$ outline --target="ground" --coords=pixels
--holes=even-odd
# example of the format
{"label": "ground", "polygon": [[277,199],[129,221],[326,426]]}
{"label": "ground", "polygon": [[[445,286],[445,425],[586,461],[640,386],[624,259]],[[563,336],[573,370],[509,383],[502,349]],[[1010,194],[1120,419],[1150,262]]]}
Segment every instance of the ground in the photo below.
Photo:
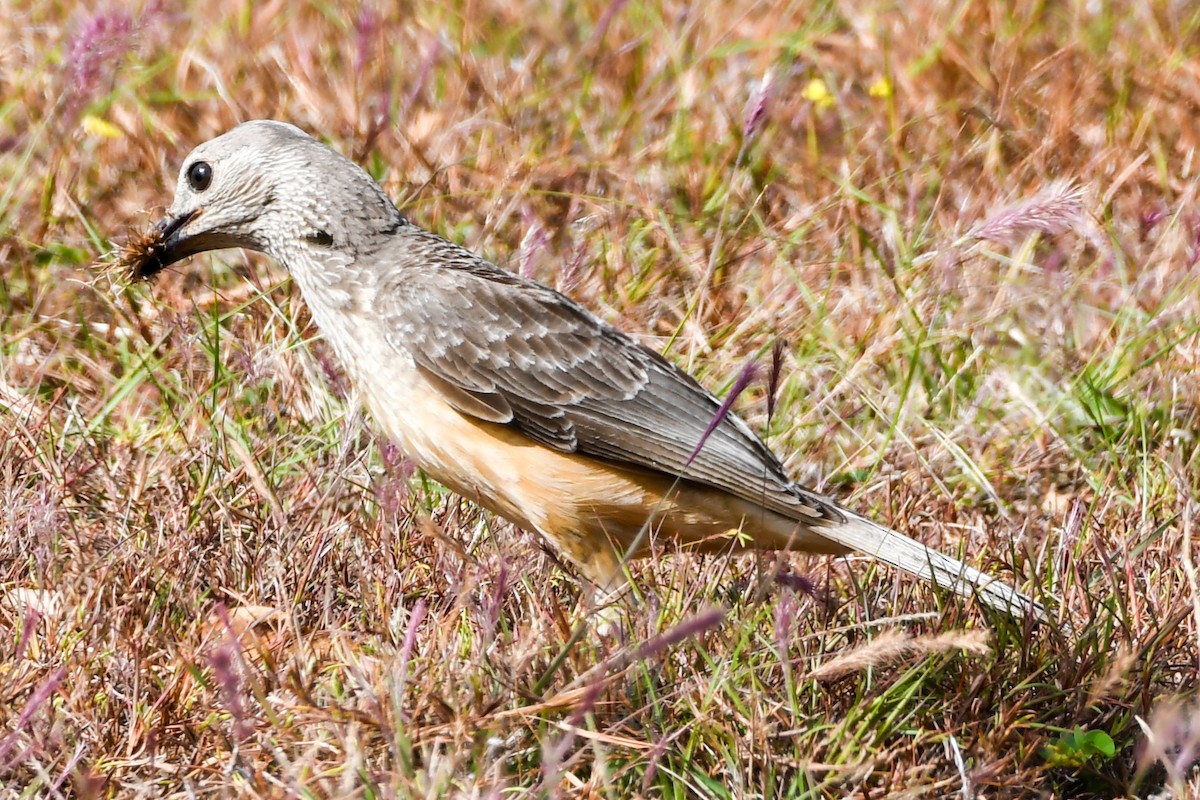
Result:
{"label": "ground", "polygon": [[[1200,212],[1196,204],[1200,17],[1189,3],[690,2],[489,0],[349,7],[323,3],[151,2],[131,6],[63,2],[8,4],[0,51],[0,797],[904,797],[1101,797],[1187,791],[1200,737],[1194,702],[1200,593],[1190,542],[1200,484]],[[367,167],[414,221],[567,293],[684,366],[723,396],[751,362],[758,370],[735,405],[804,482],[1042,598],[1052,623],[1006,619],[862,558],[690,557],[665,551],[633,568],[638,591],[621,600],[625,629],[607,637],[583,623],[578,584],[534,539],[433,485],[373,429],[280,266],[237,250],[193,259],[145,285],[109,270],[112,250],[160,218],[186,152],[243,119],[290,120]]]}

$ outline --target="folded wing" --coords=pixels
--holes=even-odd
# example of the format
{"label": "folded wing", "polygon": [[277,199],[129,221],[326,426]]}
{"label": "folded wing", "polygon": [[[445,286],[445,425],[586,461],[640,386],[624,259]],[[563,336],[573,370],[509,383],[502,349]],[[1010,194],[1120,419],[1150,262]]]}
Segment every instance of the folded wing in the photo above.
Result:
{"label": "folded wing", "polygon": [[511,425],[547,446],[630,466],[663,472],[714,487],[811,525],[843,520],[841,509],[793,484],[778,460],[738,417],[727,414],[700,447],[703,436],[720,411],[720,402],[691,377],[658,354],[606,324],[574,302],[548,288],[502,270],[432,234],[412,228],[396,249],[396,258],[405,261],[377,296],[391,346],[413,358],[420,372],[461,412],[489,422]]}

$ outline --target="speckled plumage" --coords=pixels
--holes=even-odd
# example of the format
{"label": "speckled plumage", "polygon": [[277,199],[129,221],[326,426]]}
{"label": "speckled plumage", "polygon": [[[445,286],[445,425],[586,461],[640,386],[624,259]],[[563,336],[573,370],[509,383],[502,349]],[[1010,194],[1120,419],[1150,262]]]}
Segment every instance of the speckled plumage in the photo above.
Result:
{"label": "speckled plumage", "polygon": [[[171,215],[168,257],[154,268],[204,250],[238,246],[262,251],[281,261],[298,283],[311,312],[383,429],[431,476],[516,523],[542,533],[601,587],[619,578],[621,557],[654,509],[662,513],[652,526],[659,539],[714,552],[755,547],[841,554],[854,549],[1014,614],[1043,615],[1040,606],[1010,586],[856,514],[790,480],[780,462],[736,415],[727,415],[696,454],[698,443],[719,409],[719,401],[683,371],[561,294],[497,267],[406,220],[374,180],[360,168],[291,125],[261,120],[244,124],[196,148],[183,163]],[[199,189],[188,172],[200,161],[211,167],[211,181]]]}

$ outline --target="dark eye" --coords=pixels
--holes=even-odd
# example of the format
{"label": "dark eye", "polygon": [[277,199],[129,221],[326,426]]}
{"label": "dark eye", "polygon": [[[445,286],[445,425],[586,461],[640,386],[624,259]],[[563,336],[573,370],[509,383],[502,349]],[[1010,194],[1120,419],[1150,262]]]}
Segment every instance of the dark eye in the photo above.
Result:
{"label": "dark eye", "polygon": [[202,192],[207,189],[211,182],[212,178],[212,169],[209,163],[202,161],[197,161],[188,167],[186,174],[189,185],[195,192]]}

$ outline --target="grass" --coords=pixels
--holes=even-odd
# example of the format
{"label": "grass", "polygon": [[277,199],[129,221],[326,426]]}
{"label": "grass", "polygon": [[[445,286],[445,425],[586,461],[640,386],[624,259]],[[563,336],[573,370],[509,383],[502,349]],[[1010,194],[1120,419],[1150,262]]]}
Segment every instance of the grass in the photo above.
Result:
{"label": "grass", "polygon": [[[346,10],[319,2],[274,6],[222,1],[120,8],[47,1],[9,9],[0,54],[0,621],[0,796],[712,797],[1101,797],[1196,793],[1199,588],[1190,541],[1199,494],[1200,230],[1194,175],[1196,12],[1185,4],[891,3],[543,3],[509,0]],[[162,214],[186,151],[246,117],[283,118],[317,133],[375,174],[415,221],[569,293],[725,392],[750,358],[769,365],[775,341],[787,341],[773,414],[765,384],[751,385],[737,406],[801,478],[894,526],[1044,597],[1073,632],[1001,618],[862,559],[661,557],[637,564],[625,635],[606,639],[579,627],[579,588],[534,539],[431,484],[373,430],[279,266],[237,251],[196,259],[147,286],[130,286],[90,264]]]}

